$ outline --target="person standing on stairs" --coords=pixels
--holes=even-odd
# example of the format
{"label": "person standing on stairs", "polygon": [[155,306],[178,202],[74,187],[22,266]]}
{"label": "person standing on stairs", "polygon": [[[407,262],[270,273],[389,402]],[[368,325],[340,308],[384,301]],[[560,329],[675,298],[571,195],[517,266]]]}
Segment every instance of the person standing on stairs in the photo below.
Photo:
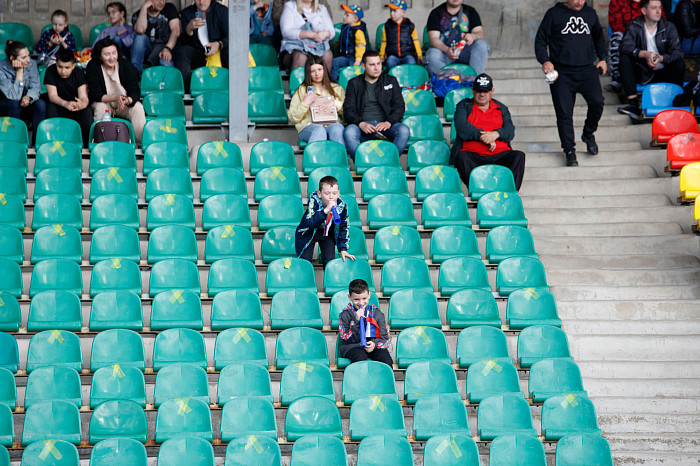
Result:
{"label": "person standing on stairs", "polygon": [[607,49],[602,28],[595,10],[585,4],[585,0],[568,0],[556,4],[546,12],[537,32],[535,40],[535,54],[550,85],[550,89],[557,120],[557,127],[562,148],[566,156],[566,166],[578,166],[575,148],[575,137],[573,123],[573,113],[576,95],[579,92],[587,102],[588,110],[583,130],[582,139],[591,155],[596,155],[599,151],[594,135],[603,112],[604,102],[599,76],[607,71]]}

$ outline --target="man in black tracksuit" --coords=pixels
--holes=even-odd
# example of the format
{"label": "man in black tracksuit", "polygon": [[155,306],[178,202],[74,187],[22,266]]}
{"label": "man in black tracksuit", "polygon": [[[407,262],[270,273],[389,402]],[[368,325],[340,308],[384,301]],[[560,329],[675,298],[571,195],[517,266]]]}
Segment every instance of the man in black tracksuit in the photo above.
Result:
{"label": "man in black tracksuit", "polygon": [[[535,41],[535,52],[545,74],[555,70],[559,73],[558,79],[550,86],[557,122],[557,128],[566,159],[567,166],[578,166],[575,150],[575,138],[573,124],[573,115],[576,93],[581,93],[589,106],[583,130],[582,139],[591,155],[597,155],[598,149],[594,135],[603,112],[604,102],[599,76],[607,71],[607,49],[603,32],[595,10],[585,4],[585,0],[568,0],[558,3],[547,11],[539,27]],[[597,55],[598,61],[593,65]]]}

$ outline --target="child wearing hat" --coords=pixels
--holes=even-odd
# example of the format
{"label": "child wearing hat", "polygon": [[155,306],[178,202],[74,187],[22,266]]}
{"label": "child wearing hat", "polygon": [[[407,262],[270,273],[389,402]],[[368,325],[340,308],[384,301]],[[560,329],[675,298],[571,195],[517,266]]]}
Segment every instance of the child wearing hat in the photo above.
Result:
{"label": "child wearing hat", "polygon": [[422,49],[417,34],[415,26],[405,15],[407,5],[405,0],[392,0],[386,5],[390,10],[390,18],[384,25],[381,41],[380,52],[380,58],[385,61],[388,70],[395,66],[401,64],[415,64],[416,62],[423,63]]}
{"label": "child wearing hat", "polygon": [[362,19],[364,16],[363,9],[357,5],[347,5],[341,4],[341,8],[345,11],[343,18],[343,25],[340,32],[339,49],[338,57],[334,58],[331,73],[332,80],[338,82],[340,68],[352,65],[359,65],[367,48],[368,40],[368,35],[366,25]]}

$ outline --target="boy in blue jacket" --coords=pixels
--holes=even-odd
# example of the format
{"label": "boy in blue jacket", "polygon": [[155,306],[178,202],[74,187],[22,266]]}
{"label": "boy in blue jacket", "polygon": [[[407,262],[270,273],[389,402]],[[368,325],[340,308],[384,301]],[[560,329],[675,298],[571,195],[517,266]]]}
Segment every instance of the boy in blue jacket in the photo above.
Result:
{"label": "boy in blue jacket", "polygon": [[295,238],[295,247],[298,257],[312,262],[315,243],[319,243],[321,264],[325,267],[335,256],[336,246],[344,262],[347,257],[354,261],[355,257],[347,252],[348,239],[349,241],[347,206],[339,196],[339,183],[333,176],[325,176],[319,182],[319,189],[311,194],[307,208],[296,231]]}

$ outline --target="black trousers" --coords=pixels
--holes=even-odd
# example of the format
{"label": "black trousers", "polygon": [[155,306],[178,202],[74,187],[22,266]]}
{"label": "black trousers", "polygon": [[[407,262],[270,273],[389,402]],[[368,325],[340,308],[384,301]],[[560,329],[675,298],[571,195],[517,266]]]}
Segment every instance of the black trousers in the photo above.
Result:
{"label": "black trousers", "polygon": [[603,112],[604,102],[598,68],[591,65],[587,67],[568,68],[560,66],[556,68],[559,74],[558,78],[550,87],[555,112],[557,120],[557,127],[562,149],[566,152],[575,149],[575,137],[573,123],[573,111],[577,93],[582,94],[588,105],[588,111],[583,130],[583,134],[592,134],[597,130],[598,124]]}
{"label": "black trousers", "polygon": [[[173,50],[174,62],[176,67],[180,70],[183,77],[186,92],[190,93],[190,83],[193,70],[206,65],[206,58],[204,48],[200,47],[195,47],[188,45],[180,45]],[[228,50],[225,48],[221,50],[221,59],[223,67],[228,68]]]}
{"label": "black trousers", "polygon": [[[623,54],[620,59],[621,82],[626,96],[637,95],[636,84],[646,84],[662,82],[672,83],[683,86],[683,81],[685,69],[684,61],[680,59],[670,63],[664,63],[664,68],[657,70],[649,70],[645,61],[638,60],[628,55]],[[651,72],[650,79],[648,72]],[[648,71],[644,71],[645,67]]]}
{"label": "black trousers", "polygon": [[93,119],[93,113],[89,107],[79,111],[71,111],[65,108],[59,106],[49,101],[46,105],[46,114],[47,118],[61,117],[73,120],[79,123],[81,130],[84,147],[88,147],[89,132]]}
{"label": "black trousers", "polygon": [[367,353],[364,348],[356,347],[348,351],[345,356],[348,359],[353,363],[370,359],[371,360],[381,362],[386,364],[392,367],[393,361],[391,355],[388,349],[380,348],[375,348],[371,353]]}
{"label": "black trousers", "polygon": [[469,179],[471,171],[475,168],[482,165],[499,165],[507,167],[513,172],[516,187],[519,191],[523,179],[525,166],[525,155],[522,151],[512,150],[507,150],[496,154],[487,156],[483,156],[473,152],[465,151],[460,151],[457,155],[455,162],[455,166],[464,184],[469,188]]}
{"label": "black trousers", "polygon": [[325,270],[325,268],[328,262],[335,258],[335,252],[336,248],[334,231],[335,225],[330,228],[328,236],[323,236],[322,230],[317,230],[311,242],[303,252],[299,258],[305,259],[311,262],[315,248],[316,243],[318,243],[320,251],[320,256],[319,258]]}

